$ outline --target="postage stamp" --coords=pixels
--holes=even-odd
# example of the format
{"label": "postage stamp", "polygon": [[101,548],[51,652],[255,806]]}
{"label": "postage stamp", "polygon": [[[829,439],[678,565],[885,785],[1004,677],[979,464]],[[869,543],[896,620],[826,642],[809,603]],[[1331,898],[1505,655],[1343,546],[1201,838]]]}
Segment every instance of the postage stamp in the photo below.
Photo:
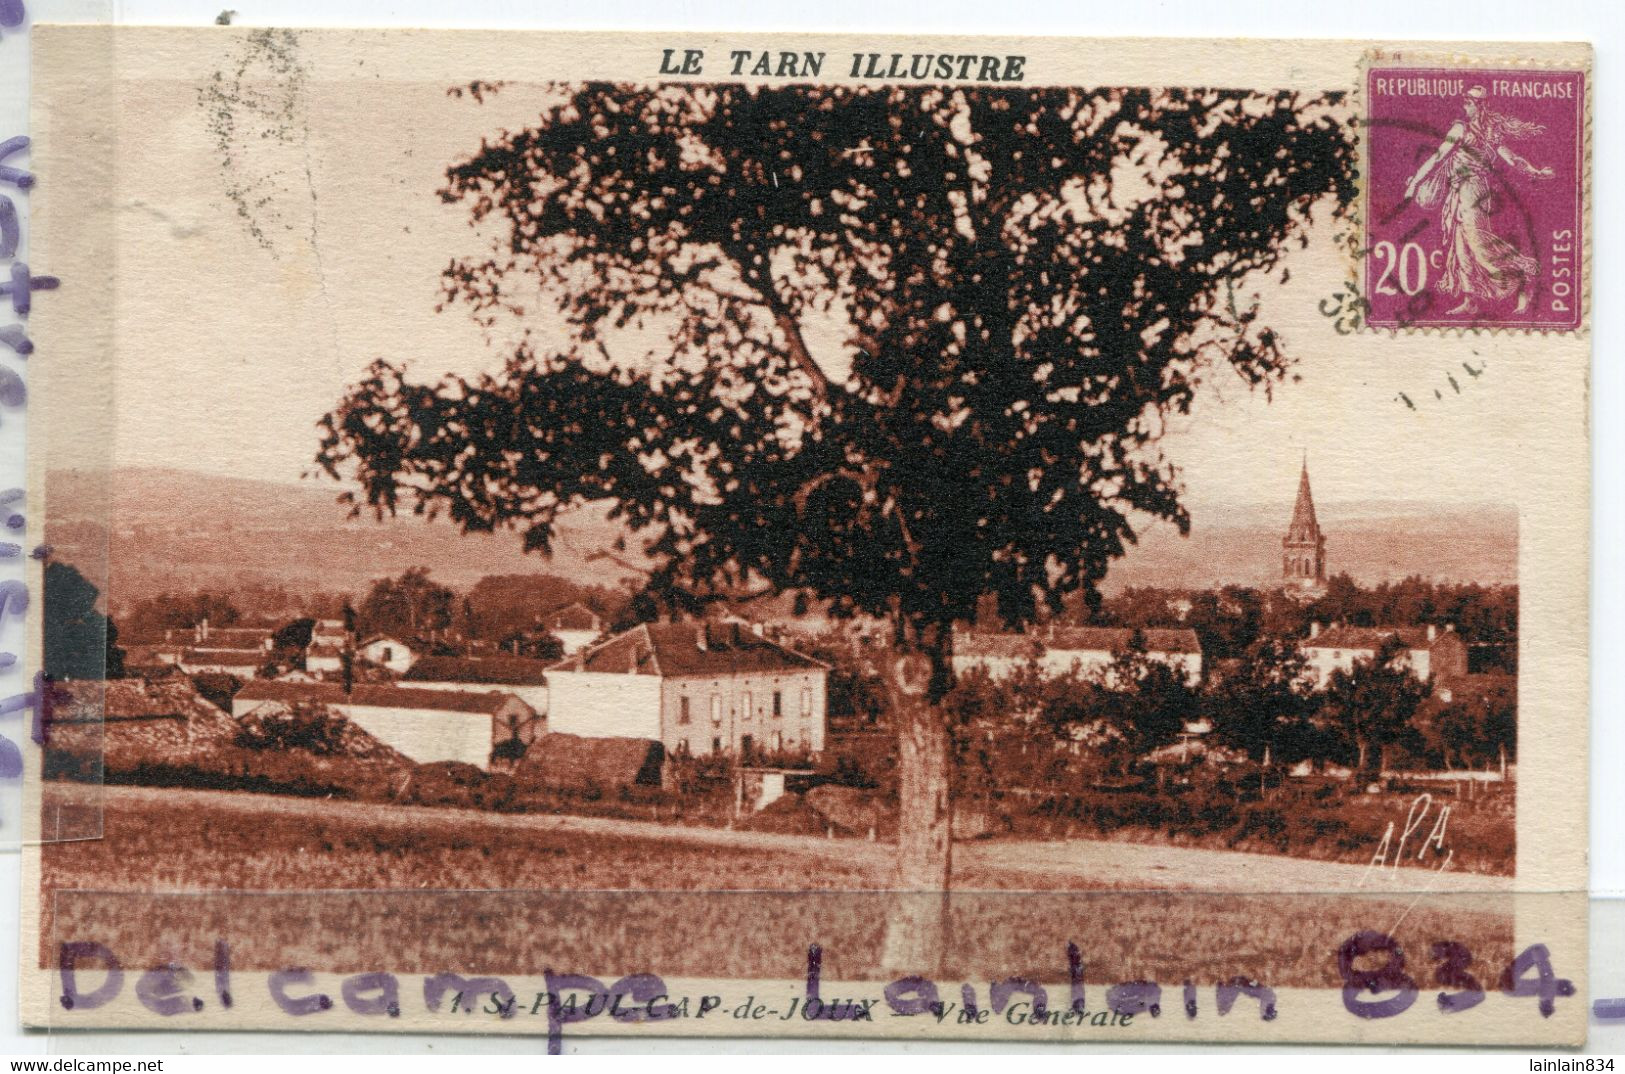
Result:
{"label": "postage stamp", "polygon": [[[1357,74],[1364,43],[38,27],[31,258],[60,281],[31,311],[30,526],[46,734],[24,755],[30,815],[65,838],[25,849],[21,999],[31,1026],[443,1033],[716,1035],[1108,1041],[1576,1042],[1585,1035],[1589,339],[1582,325],[1585,45],[1452,46],[1472,65]],[[1372,323],[1545,328],[1547,333],[1351,332],[1348,248],[1370,228]],[[1362,225],[1362,144],[1378,160]]]}
{"label": "postage stamp", "polygon": [[1373,62],[1364,71],[1367,184],[1363,257],[1369,324],[1376,328],[1443,327],[1571,331],[1584,324],[1587,268],[1584,238],[1587,83],[1583,69]]}

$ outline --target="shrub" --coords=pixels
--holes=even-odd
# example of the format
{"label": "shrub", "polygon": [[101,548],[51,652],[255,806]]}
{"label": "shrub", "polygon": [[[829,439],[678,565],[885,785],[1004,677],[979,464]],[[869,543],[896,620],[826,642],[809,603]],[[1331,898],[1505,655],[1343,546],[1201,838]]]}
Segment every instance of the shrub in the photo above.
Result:
{"label": "shrub", "polygon": [[267,711],[255,710],[242,719],[235,741],[236,746],[250,750],[275,751],[301,750],[317,756],[332,756],[346,753],[348,720],[320,705],[296,703],[290,706],[263,706]]}

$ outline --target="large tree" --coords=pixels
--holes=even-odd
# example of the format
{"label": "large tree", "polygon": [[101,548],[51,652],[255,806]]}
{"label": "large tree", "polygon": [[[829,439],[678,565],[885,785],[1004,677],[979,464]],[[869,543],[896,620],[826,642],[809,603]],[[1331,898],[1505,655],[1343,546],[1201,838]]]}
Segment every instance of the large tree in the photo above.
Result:
{"label": "large tree", "polygon": [[1377,780],[1385,767],[1387,750],[1394,745],[1416,746],[1421,738],[1413,719],[1430,692],[1430,684],[1416,677],[1403,644],[1398,638],[1388,638],[1371,657],[1356,659],[1350,669],[1336,668],[1326,681],[1322,713],[1334,726],[1342,729],[1354,745],[1356,775],[1364,784]]}
{"label": "large tree", "polygon": [[[1204,369],[1221,365],[1266,388],[1289,366],[1279,338],[1239,294],[1244,276],[1261,282],[1315,214],[1340,214],[1354,194],[1353,143],[1335,97],[1176,89],[588,84],[560,85],[532,127],[499,133],[450,170],[443,195],[495,233],[489,253],[450,262],[445,293],[491,324],[515,316],[528,330],[500,372],[414,383],[397,362],[377,360],[328,417],[318,460],[334,475],[357,477],[372,508],[444,511],[469,531],[518,526],[528,547],[548,549],[560,513],[600,498],[647,543],[655,589],[681,608],[713,592],[805,590],[841,611],[890,616],[896,653],[884,663],[900,738],[900,888],[946,892],[949,874],[948,734],[937,702],[951,684],[952,626],[992,593],[1003,621],[1018,625],[1076,591],[1091,592],[1134,534],[1131,512],[1188,526],[1175,469],[1157,447],[1165,417],[1188,410]],[[941,907],[922,901],[919,922],[899,925],[888,959],[929,969]]]}
{"label": "large tree", "polygon": [[391,634],[409,638],[429,635],[448,629],[453,621],[457,595],[449,588],[432,581],[428,567],[410,567],[398,577],[376,579],[357,613],[359,628],[362,634]]}
{"label": "large tree", "polygon": [[1310,721],[1316,708],[1314,677],[1303,654],[1293,640],[1267,636],[1258,638],[1222,673],[1211,677],[1204,701],[1215,735],[1223,742],[1244,752],[1253,760],[1297,761],[1307,756],[1305,748],[1314,738]]}

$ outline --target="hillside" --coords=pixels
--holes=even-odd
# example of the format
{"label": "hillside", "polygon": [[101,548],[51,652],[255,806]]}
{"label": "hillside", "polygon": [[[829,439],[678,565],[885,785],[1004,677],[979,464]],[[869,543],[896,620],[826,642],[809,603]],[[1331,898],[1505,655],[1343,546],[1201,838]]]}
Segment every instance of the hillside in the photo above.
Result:
{"label": "hillside", "polygon": [[[1320,524],[1325,534],[1328,574],[1347,572],[1359,583],[1374,584],[1416,575],[1436,581],[1512,584],[1517,582],[1518,528],[1515,510],[1499,507],[1439,507],[1421,503],[1370,502],[1317,504]],[[1270,585],[1280,581],[1281,538],[1290,515],[1290,504],[1191,508],[1192,531],[1184,538],[1170,525],[1153,525],[1142,533],[1139,544],[1112,568],[1105,587],[1110,591],[1128,586],[1205,587],[1227,584]]]}
{"label": "hillside", "polygon": [[[413,515],[378,521],[368,513],[354,519],[336,498],[341,486],[329,481],[283,483],[221,477],[171,469],[119,469],[109,477],[54,470],[48,477],[47,541],[61,558],[91,571],[105,548],[112,568],[108,593],[119,605],[166,589],[224,588],[257,582],[276,584],[296,592],[364,592],[371,581],[422,564],[442,583],[465,590],[485,575],[548,572],[585,584],[619,586],[632,572],[595,553],[611,549],[621,530],[601,508],[579,510],[564,521],[552,557],[522,553],[517,532],[463,536],[445,520],[432,523]],[[1517,525],[1515,513],[1507,508],[1438,508],[1404,503],[1325,504],[1319,518],[1327,536],[1329,569],[1369,583],[1416,574],[1437,580],[1508,583],[1517,581]],[[1131,585],[1198,587],[1233,583],[1267,585],[1278,579],[1280,540],[1291,505],[1192,507],[1192,535],[1182,539],[1170,525],[1152,525],[1107,578],[1108,591]],[[93,506],[106,499],[109,508],[101,518]]]}
{"label": "hillside", "polygon": [[[465,590],[486,575],[547,571],[587,584],[617,586],[631,573],[605,558],[588,558],[596,551],[610,548],[619,530],[602,509],[577,511],[562,522],[552,556],[523,553],[518,532],[462,535],[452,523],[406,515],[377,521],[369,511],[353,519],[336,498],[342,487],[328,480],[294,484],[227,478],[169,469],[119,469],[110,479],[58,470],[49,473],[46,539],[61,560],[91,566],[106,548],[112,578],[106,592],[119,604],[167,590],[225,588],[257,582],[280,585],[296,593],[335,592],[364,593],[373,579],[398,574],[413,566],[428,566],[437,581]],[[105,496],[110,506],[101,518],[91,506]]]}

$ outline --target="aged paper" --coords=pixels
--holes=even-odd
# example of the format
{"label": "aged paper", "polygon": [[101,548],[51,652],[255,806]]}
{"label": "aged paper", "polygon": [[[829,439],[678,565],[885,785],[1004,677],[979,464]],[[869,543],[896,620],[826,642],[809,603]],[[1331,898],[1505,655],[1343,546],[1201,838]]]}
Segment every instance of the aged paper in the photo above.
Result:
{"label": "aged paper", "polygon": [[30,323],[39,347],[30,463],[47,563],[95,608],[46,593],[45,628],[117,632],[35,654],[55,683],[48,747],[30,758],[32,814],[45,835],[100,812],[100,838],[33,846],[26,855],[21,1003],[29,1025],[528,1033],[997,1039],[1578,1043],[1585,1028],[1590,50],[1586,45],[46,28],[35,30],[35,244],[65,283]]}

